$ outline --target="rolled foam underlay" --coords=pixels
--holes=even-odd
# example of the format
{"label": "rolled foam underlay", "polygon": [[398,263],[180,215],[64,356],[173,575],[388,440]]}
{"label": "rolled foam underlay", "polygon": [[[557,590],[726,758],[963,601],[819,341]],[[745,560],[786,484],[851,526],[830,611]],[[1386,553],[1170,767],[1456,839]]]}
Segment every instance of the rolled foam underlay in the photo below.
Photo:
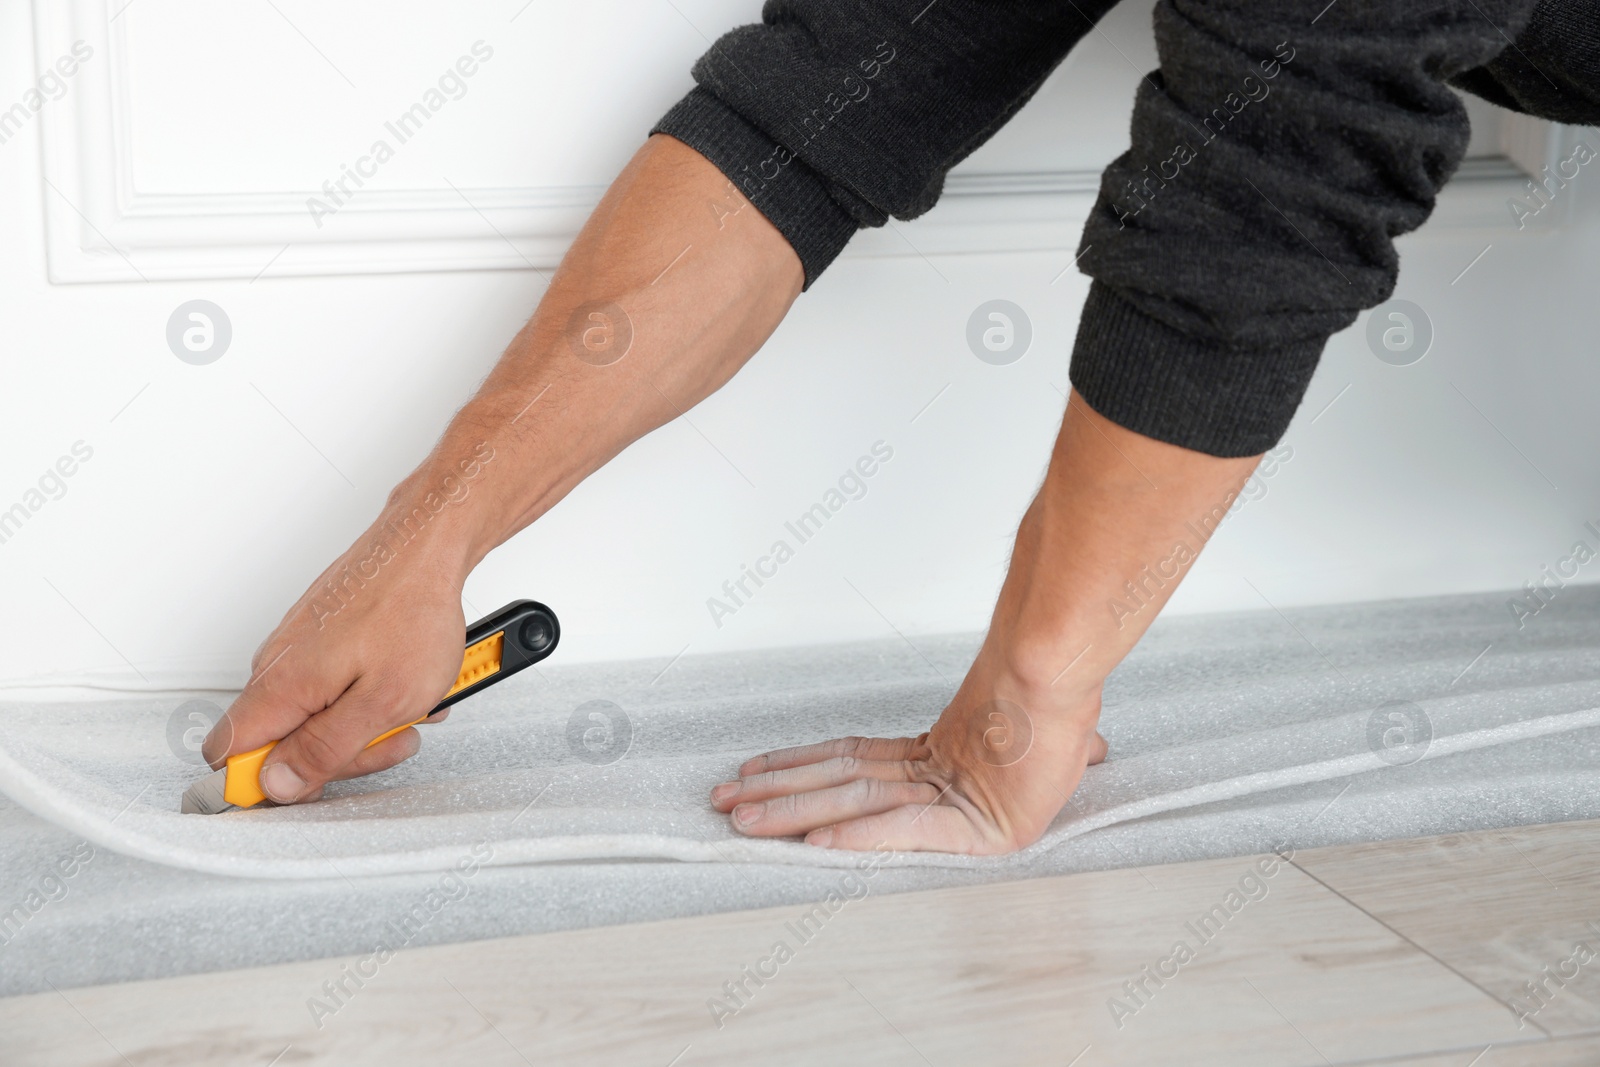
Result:
{"label": "rolled foam underlay", "polygon": [[[633,860],[851,867],[855,854],[739,835],[708,804],[708,792],[754,753],[848,735],[901,736],[925,731],[951,697],[979,643],[976,635],[684,658],[673,663],[543,664],[458,705],[447,723],[425,726],[422,753],[393,770],[331,787],[321,803],[201,816],[179,814],[178,796],[206,768],[169,742],[171,717],[187,699],[229,700],[227,693],[124,694],[89,700],[0,702],[0,790],[23,808],[105,849],[179,869],[258,879],[354,878],[448,870],[470,854],[490,866]],[[1039,843],[1011,857],[982,858],[936,853],[895,854],[891,867],[970,868],[1022,876],[1060,869],[1051,859],[1068,842],[1127,822],[1216,806],[1249,823],[1252,803],[1310,783],[1344,779],[1394,783],[1412,797],[1436,780],[1440,804],[1457,788],[1448,766],[1467,752],[1501,751],[1506,781],[1541,774],[1551,744],[1566,736],[1590,745],[1600,724],[1600,595],[1576,587],[1520,630],[1498,596],[1456,597],[1160,621],[1107,684],[1101,728],[1111,746]],[[1254,843],[1293,842],[1304,813],[1251,826]],[[1174,839],[1169,849],[1142,850],[1139,863],[1190,857],[1194,843]],[[1420,826],[1402,810],[1369,836],[1405,836]],[[1500,825],[1504,812],[1462,810],[1451,825]],[[1577,798],[1564,818],[1600,814]]]}

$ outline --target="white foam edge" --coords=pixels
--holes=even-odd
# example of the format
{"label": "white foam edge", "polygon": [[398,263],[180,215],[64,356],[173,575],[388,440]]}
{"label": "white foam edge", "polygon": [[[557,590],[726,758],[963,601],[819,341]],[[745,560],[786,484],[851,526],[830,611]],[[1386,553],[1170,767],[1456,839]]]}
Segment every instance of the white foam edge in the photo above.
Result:
{"label": "white foam edge", "polygon": [[[341,857],[336,866],[331,859],[256,859],[183,847],[163,838],[115,827],[116,818],[85,809],[0,749],[0,790],[26,810],[113,852],[167,866],[225,876],[265,879],[317,879],[446,872],[473,853],[458,846]],[[862,853],[818,848],[796,842],[747,839],[693,840],[644,835],[575,835],[489,840],[491,855],[480,864],[494,866],[609,860],[674,860],[684,862],[743,862],[839,868],[856,867]],[[1234,777],[1127,802],[1057,827],[1029,848],[1007,857],[976,857],[943,853],[900,853],[885,862],[893,866],[970,867],[1018,863],[1079,836],[1130,820],[1292,786],[1347,777],[1394,766],[1373,752],[1362,753]],[[1600,725],[1600,708],[1590,708],[1435,738],[1421,758],[1427,760]]]}

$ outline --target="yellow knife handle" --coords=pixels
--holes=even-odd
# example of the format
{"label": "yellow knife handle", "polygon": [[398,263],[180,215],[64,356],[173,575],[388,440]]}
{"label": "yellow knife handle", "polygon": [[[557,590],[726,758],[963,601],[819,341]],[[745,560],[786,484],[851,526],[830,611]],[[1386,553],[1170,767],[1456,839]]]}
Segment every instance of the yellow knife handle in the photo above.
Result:
{"label": "yellow knife handle", "polygon": [[[387,731],[368,742],[367,749],[419,723],[462,698],[536,662],[552,652],[559,638],[559,625],[550,609],[533,601],[517,601],[467,628],[468,643],[457,679],[440,703],[420,718]],[[227,757],[224,800],[240,808],[250,807],[267,799],[258,782],[265,758],[278,742],[272,741],[256,749]]]}
{"label": "yellow knife handle", "polygon": [[[239,807],[250,807],[267,799],[258,782],[265,758],[278,742],[274,741],[248,752],[228,757],[226,763],[228,771],[224,789],[224,801]],[[413,722],[391,729],[369,742],[366,748],[370,748],[404,730],[423,722],[428,716],[424,716]]]}

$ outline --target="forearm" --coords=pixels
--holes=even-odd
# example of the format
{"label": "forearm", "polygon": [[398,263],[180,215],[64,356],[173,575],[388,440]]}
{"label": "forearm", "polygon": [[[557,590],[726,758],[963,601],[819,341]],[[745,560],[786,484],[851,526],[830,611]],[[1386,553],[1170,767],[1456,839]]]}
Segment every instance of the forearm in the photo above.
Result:
{"label": "forearm", "polygon": [[458,502],[442,509],[430,523],[429,543],[463,578],[489,551],[543,514],[580,482],[635,440],[694,406],[727,381],[765,341],[801,290],[800,262],[782,236],[702,156],[673,139],[656,135],[644,145],[611,187],[571,248],[529,323],[519,332],[475,396],[457,414],[428,458],[394,490],[379,526],[411,514],[442,486],[454,487]]}
{"label": "forearm", "polygon": [[1223,459],[1167,444],[1129,431],[1096,414],[1074,391],[1055,445],[1045,480],[1020,525],[1011,563],[991,624],[992,649],[1029,688],[1043,687],[1064,694],[1093,692],[1144,633],[1184,577],[1261,457]]}

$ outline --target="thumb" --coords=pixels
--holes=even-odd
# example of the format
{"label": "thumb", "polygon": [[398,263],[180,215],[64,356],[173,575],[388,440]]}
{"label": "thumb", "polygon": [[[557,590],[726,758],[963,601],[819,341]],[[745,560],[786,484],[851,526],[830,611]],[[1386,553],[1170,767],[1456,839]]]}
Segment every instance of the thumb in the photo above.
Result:
{"label": "thumb", "polygon": [[[279,804],[315,798],[326,783],[334,779],[361,754],[374,739],[392,729],[422,718],[435,701],[426,695],[398,691],[393,684],[384,685],[368,676],[359,677],[334,703],[322,711],[310,716],[274,747],[264,762],[259,780],[263,793]],[[415,753],[413,747],[405,745],[405,757]]]}

